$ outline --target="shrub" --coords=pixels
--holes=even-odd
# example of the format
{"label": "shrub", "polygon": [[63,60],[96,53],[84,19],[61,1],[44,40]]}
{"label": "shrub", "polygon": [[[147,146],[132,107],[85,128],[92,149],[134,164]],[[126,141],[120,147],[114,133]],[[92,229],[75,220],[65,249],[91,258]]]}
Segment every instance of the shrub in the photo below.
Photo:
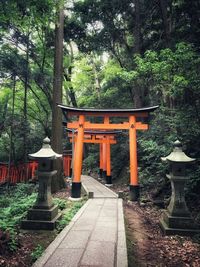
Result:
{"label": "shrub", "polygon": [[41,256],[44,251],[44,247],[40,245],[37,245],[33,251],[32,250],[31,257],[33,262],[35,262],[40,256],[41,258]]}
{"label": "shrub", "polygon": [[85,200],[78,202],[74,203],[74,204],[71,208],[67,209],[66,210],[63,214],[61,219],[58,221],[57,228],[58,232],[61,232],[64,228],[65,226],[69,224],[69,223],[77,212],[82,206],[85,202]]}
{"label": "shrub", "polygon": [[67,202],[66,200],[57,198],[54,198],[53,201],[54,204],[57,205],[58,205],[58,207],[60,210],[64,210],[66,208]]}
{"label": "shrub", "polygon": [[19,184],[10,189],[9,192],[4,194],[0,198],[0,205],[1,209],[0,218],[0,228],[1,238],[4,242],[4,249],[12,251],[16,250],[18,244],[17,235],[18,228],[22,218],[26,216],[27,211],[34,203],[36,199],[35,186],[28,184]]}

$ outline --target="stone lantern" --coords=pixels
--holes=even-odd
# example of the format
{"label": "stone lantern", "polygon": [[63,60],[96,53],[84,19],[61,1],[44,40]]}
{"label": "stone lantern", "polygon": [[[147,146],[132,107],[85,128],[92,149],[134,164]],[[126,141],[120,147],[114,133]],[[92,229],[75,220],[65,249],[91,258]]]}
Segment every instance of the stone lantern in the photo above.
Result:
{"label": "stone lantern", "polygon": [[178,140],[174,142],[174,150],[166,157],[160,159],[169,163],[170,169],[170,174],[166,176],[171,182],[172,193],[171,198],[169,205],[162,215],[160,222],[161,227],[165,234],[173,235],[174,234],[180,234],[187,235],[194,234],[199,232],[198,227],[194,222],[191,216],[185,201],[185,197],[184,190],[185,184],[188,179],[185,173],[186,166],[190,163],[195,161],[195,159],[188,157],[182,150],[182,144]]}
{"label": "stone lantern", "polygon": [[34,205],[28,212],[27,219],[21,222],[21,229],[48,230],[53,230],[55,227],[55,222],[60,216],[58,213],[58,207],[52,203],[51,186],[51,178],[58,172],[55,170],[53,170],[53,161],[58,158],[63,156],[62,155],[55,153],[52,149],[50,145],[50,140],[47,136],[43,141],[43,145],[41,149],[37,152],[33,154],[29,154],[29,157],[34,160],[38,161],[38,173],[39,187],[37,199]]}

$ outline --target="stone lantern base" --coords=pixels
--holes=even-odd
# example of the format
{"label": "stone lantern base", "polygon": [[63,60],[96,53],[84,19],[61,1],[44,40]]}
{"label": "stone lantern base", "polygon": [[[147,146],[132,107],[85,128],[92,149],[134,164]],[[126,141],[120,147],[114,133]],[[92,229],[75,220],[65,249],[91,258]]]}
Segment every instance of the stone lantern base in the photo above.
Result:
{"label": "stone lantern base", "polygon": [[21,228],[25,230],[54,230],[56,226],[56,221],[60,218],[61,214],[58,214],[58,207],[59,206],[55,205],[49,209],[43,209],[33,208],[29,210],[27,215],[27,219],[21,221]]}
{"label": "stone lantern base", "polygon": [[160,224],[161,228],[166,235],[194,235],[200,233],[200,228],[199,230],[198,225],[195,224],[193,220],[190,216],[184,217],[182,217],[178,216],[178,217],[170,215],[168,211],[164,211],[164,212],[160,220]]}

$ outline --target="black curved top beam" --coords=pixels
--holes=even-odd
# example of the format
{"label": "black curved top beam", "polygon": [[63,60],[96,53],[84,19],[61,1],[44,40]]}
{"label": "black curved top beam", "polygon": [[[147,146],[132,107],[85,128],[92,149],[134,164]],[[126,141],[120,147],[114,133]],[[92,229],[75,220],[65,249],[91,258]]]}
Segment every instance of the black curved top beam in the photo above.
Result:
{"label": "black curved top beam", "polygon": [[138,116],[143,113],[147,113],[152,112],[158,108],[159,106],[146,107],[142,108],[135,108],[117,109],[104,109],[86,108],[81,108],[71,107],[60,104],[57,106],[61,108],[64,115],[68,115],[70,116],[83,114],[81,115],[87,115],[100,116],[108,114],[109,115],[125,116],[138,113]]}

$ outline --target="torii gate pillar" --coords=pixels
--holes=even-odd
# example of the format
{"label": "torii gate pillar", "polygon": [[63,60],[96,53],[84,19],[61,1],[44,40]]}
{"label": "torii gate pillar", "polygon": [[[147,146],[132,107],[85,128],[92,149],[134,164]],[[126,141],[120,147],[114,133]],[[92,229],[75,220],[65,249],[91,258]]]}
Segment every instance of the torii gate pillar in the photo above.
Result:
{"label": "torii gate pillar", "polygon": [[[106,144],[106,184],[107,186],[111,186],[112,184],[111,168],[111,151],[109,142],[107,143]],[[107,141],[109,140],[107,136]]]}
{"label": "torii gate pillar", "polygon": [[74,167],[74,175],[72,184],[71,195],[72,198],[80,198],[81,196],[81,174],[82,168],[83,150],[84,131],[84,127],[85,117],[84,115],[80,115],[79,118],[79,124],[78,128],[77,141],[75,147]]}
{"label": "torii gate pillar", "polygon": [[136,201],[139,197],[139,191],[138,176],[138,172],[137,167],[138,169],[137,156],[137,149],[136,130],[136,120],[135,116],[129,116],[129,122],[130,126],[129,131],[129,141],[130,159],[130,198],[132,201]]}
{"label": "torii gate pillar", "polygon": [[106,171],[107,165],[106,161],[107,157],[106,154],[107,152],[106,147],[107,149],[106,144],[107,143],[103,143],[102,145],[103,151],[102,150],[103,160],[103,165],[102,178],[106,180]]}
{"label": "torii gate pillar", "polygon": [[102,178],[103,178],[102,174],[103,170],[103,144],[100,144],[99,149],[99,177]]}

